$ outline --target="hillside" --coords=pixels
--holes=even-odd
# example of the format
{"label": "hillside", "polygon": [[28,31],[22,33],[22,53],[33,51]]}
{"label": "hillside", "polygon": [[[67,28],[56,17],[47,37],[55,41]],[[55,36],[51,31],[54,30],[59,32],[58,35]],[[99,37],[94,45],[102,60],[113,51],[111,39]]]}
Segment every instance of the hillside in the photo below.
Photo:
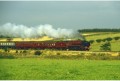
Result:
{"label": "hillside", "polygon": [[112,38],[118,36],[120,37],[120,33],[118,32],[94,32],[90,33],[83,33],[83,34],[87,40],[91,40],[102,39],[110,37]]}
{"label": "hillside", "polygon": [[90,51],[100,51],[100,45],[104,43],[104,41],[98,42],[100,43],[96,42],[97,39],[101,39],[102,40],[110,37],[111,38],[113,39],[110,41],[111,45],[111,51],[120,51],[120,46],[119,48],[120,44],[120,38],[119,40],[115,40],[114,37],[120,37],[120,33],[118,32],[91,32],[89,33],[88,31],[87,33],[83,33],[83,34],[88,42],[89,41],[91,40],[94,41],[91,45],[91,47]]}

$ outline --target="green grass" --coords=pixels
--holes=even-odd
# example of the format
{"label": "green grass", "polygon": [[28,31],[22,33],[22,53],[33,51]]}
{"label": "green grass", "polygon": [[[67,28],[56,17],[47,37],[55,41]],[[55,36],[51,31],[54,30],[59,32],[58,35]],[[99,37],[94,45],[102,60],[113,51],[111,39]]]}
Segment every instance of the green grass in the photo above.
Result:
{"label": "green grass", "polygon": [[102,61],[104,60],[72,60],[54,59],[49,59],[31,58],[26,58],[20,59],[20,58],[18,59],[0,59],[0,79],[3,80],[14,80],[12,79],[19,80],[120,80],[120,61],[118,60],[111,60],[113,61],[108,60]]}

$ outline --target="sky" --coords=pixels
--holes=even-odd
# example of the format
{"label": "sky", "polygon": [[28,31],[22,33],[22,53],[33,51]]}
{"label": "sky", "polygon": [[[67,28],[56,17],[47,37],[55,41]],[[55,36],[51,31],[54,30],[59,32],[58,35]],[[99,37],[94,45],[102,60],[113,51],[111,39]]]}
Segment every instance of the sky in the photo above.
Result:
{"label": "sky", "polygon": [[55,28],[60,28],[75,29],[100,28],[120,28],[120,1],[0,1],[0,25],[2,25],[6,23],[13,23],[19,25],[32,26],[36,26],[40,25],[49,24],[53,26]]}

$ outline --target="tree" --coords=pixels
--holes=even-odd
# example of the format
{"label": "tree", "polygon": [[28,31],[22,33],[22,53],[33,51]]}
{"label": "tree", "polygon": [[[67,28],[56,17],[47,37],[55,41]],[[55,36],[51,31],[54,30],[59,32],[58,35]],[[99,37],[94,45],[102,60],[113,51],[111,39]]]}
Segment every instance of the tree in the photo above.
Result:
{"label": "tree", "polygon": [[112,38],[109,37],[105,39],[108,41],[112,41]]}
{"label": "tree", "polygon": [[111,46],[110,42],[106,42],[100,46],[100,50],[103,51],[111,51]]}
{"label": "tree", "polygon": [[114,37],[115,40],[119,40],[120,38],[120,37]]}
{"label": "tree", "polygon": [[94,40],[93,40],[88,41],[92,44],[93,42],[94,44]]}
{"label": "tree", "polygon": [[99,43],[103,40],[100,39],[97,39],[96,42]]}
{"label": "tree", "polygon": [[107,39],[102,39],[103,42],[107,41],[105,40]]}

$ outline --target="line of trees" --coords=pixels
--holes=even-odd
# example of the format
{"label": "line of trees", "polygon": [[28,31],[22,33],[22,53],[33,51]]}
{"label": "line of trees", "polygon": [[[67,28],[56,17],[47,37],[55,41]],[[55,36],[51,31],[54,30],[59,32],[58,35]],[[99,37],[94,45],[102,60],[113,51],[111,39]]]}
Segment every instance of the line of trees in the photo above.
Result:
{"label": "line of trees", "polygon": [[120,32],[120,28],[118,29],[81,29],[77,31],[79,32]]}
{"label": "line of trees", "polygon": [[114,38],[109,37],[104,39],[100,39],[92,40],[89,41],[91,44],[95,42],[96,41],[98,43],[108,41],[109,42],[113,40],[117,40],[116,41],[120,39],[120,37],[118,36],[116,37],[112,37]]}

